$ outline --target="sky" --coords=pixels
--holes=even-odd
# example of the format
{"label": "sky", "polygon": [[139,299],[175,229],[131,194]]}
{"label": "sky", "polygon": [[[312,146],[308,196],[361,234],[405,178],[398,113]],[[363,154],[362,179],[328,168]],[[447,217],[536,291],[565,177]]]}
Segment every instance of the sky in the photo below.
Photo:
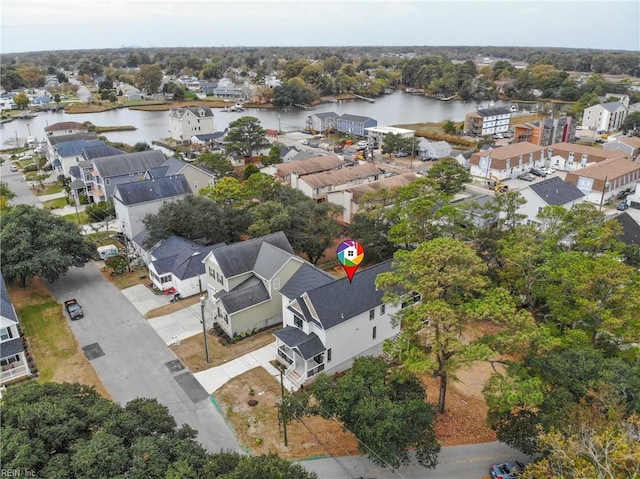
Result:
{"label": "sky", "polygon": [[11,53],[32,51],[137,47],[317,46],[522,46],[604,49],[640,51],[640,1],[518,0],[481,1],[477,0],[370,0],[316,1],[304,0],[233,0],[0,0],[0,53]]}

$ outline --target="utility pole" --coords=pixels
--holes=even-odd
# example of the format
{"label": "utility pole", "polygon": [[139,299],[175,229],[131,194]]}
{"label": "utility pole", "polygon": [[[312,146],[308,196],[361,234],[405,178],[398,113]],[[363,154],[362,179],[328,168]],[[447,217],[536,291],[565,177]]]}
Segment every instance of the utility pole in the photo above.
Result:
{"label": "utility pole", "polygon": [[607,189],[608,181],[608,176],[605,176],[603,187],[603,191],[601,197],[601,199],[599,207],[599,211],[602,211],[602,207],[604,202],[605,190]]}
{"label": "utility pole", "polygon": [[206,360],[207,363],[210,363],[209,351],[208,346],[205,317],[205,308],[206,300],[204,295],[200,295],[201,315],[201,320],[203,327],[204,344],[205,348]]}
{"label": "utility pole", "polygon": [[283,427],[283,433],[284,443],[285,447],[288,446],[287,430],[287,413],[286,409],[285,400],[283,377],[283,372],[280,368],[280,373],[281,395],[281,412]]}

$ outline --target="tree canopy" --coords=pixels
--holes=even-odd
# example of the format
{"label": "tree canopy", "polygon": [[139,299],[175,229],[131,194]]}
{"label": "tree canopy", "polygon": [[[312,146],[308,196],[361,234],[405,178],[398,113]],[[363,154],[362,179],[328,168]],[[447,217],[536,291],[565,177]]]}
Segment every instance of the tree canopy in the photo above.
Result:
{"label": "tree canopy", "polygon": [[437,464],[437,456],[440,450],[433,427],[436,415],[435,408],[426,401],[426,389],[417,376],[410,373],[389,373],[387,364],[382,359],[367,356],[355,359],[352,367],[344,376],[337,378],[320,374],[310,389],[318,405],[310,409],[311,413],[327,417],[337,417],[347,429],[355,434],[360,442],[360,450],[378,465],[396,468],[403,464],[409,463],[409,448],[415,448],[418,461],[424,467],[434,468]]}
{"label": "tree canopy", "polygon": [[0,229],[0,260],[4,277],[9,281],[18,280],[24,288],[29,279],[38,275],[49,281],[54,281],[67,272],[69,268],[82,266],[94,256],[95,250],[84,238],[79,227],[73,223],[48,211],[27,205],[17,205],[4,212]]}
{"label": "tree canopy", "polygon": [[196,431],[186,425],[179,427],[166,408],[154,399],[136,398],[123,407],[100,396],[93,388],[78,384],[37,383],[29,382],[11,388],[4,393],[0,417],[3,426],[0,432],[0,446],[3,468],[34,471],[38,477],[74,479],[90,477],[98,479],[130,478],[149,479],[160,478],[189,479],[243,479],[250,477],[269,479],[315,479],[317,475],[274,455],[254,457],[228,452],[210,455],[196,440]]}
{"label": "tree canopy", "polygon": [[229,124],[229,129],[225,137],[227,154],[235,154],[242,157],[250,157],[258,150],[267,147],[269,144],[265,137],[266,131],[261,125],[257,118],[248,116],[244,116],[234,121]]}

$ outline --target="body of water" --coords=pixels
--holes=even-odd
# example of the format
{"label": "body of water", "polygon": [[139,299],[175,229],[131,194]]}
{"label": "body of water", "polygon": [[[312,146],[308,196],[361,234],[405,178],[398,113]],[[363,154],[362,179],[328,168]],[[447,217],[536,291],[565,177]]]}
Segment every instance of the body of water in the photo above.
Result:
{"label": "body of water", "polygon": [[[358,100],[343,101],[325,104],[305,110],[287,110],[247,109],[242,112],[223,112],[218,109],[213,109],[218,130],[223,130],[231,122],[243,116],[252,116],[258,118],[264,128],[286,131],[300,130],[304,128],[306,117],[313,113],[328,112],[332,111],[340,115],[345,113],[370,117],[377,120],[379,126],[388,126],[423,122],[462,121],[467,113],[479,107],[489,107],[488,103],[452,101],[446,102],[398,91],[392,94],[378,98],[374,103]],[[21,144],[30,136],[43,140],[45,126],[65,121],[83,122],[89,121],[98,126],[110,126],[129,125],[137,127],[136,131],[111,132],[104,135],[111,141],[122,142],[133,145],[138,142],[150,142],[169,137],[169,124],[168,111],[160,111],[150,112],[126,109],[117,109],[99,113],[79,114],[69,114],[62,112],[41,112],[34,118],[26,120],[17,120],[4,124],[0,130],[0,142],[3,148],[14,145],[16,137]],[[490,106],[511,107],[511,102],[497,101]]]}

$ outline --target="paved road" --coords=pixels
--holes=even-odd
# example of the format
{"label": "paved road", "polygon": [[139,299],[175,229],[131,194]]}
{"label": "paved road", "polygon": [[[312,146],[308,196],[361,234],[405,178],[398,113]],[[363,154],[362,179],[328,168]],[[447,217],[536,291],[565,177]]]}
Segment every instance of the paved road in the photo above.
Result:
{"label": "paved road", "polygon": [[86,355],[93,357],[91,361],[103,383],[116,402],[123,404],[137,397],[155,398],[166,406],[179,424],[187,423],[199,432],[198,439],[209,451],[216,452],[222,450],[240,450],[235,436],[211,402],[207,393],[191,374],[180,363],[153,329],[119,290],[105,279],[93,262],[82,268],[73,268],[63,277],[48,286],[52,293],[59,302],[74,297],[84,306],[85,318],[71,323],[72,330]]}
{"label": "paved road", "polygon": [[304,467],[317,473],[320,479],[352,479],[357,478],[372,479],[478,479],[488,476],[489,466],[494,463],[511,461],[515,459],[527,462],[528,458],[522,454],[499,442],[463,446],[443,447],[439,457],[439,462],[436,469],[428,469],[420,466],[416,463],[409,466],[402,467],[395,471],[390,469],[381,468],[362,456],[353,456],[312,460],[301,462]]}

